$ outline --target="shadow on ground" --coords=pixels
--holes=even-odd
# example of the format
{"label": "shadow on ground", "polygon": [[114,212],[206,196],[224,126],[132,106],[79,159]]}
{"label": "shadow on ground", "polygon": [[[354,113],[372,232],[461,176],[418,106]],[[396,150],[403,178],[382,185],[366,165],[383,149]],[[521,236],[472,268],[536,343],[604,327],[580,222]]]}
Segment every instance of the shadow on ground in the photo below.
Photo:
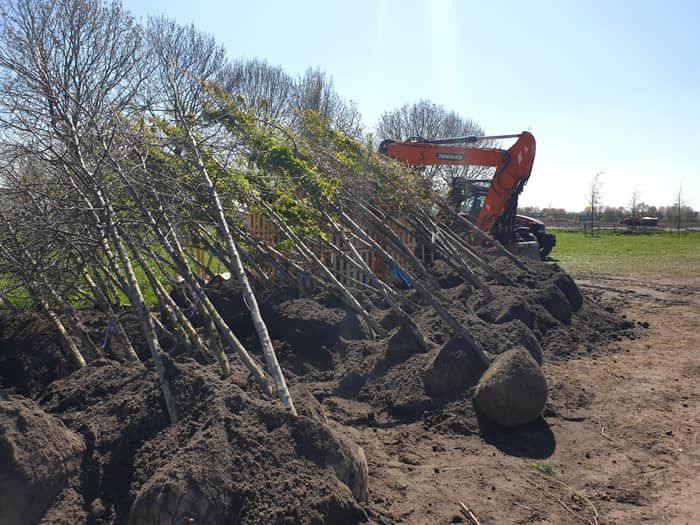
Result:
{"label": "shadow on ground", "polygon": [[551,456],[557,447],[555,437],[548,423],[541,417],[530,423],[511,429],[502,427],[492,422],[482,415],[477,413],[477,417],[481,436],[484,441],[494,446],[504,453],[511,456],[533,459],[545,459]]}

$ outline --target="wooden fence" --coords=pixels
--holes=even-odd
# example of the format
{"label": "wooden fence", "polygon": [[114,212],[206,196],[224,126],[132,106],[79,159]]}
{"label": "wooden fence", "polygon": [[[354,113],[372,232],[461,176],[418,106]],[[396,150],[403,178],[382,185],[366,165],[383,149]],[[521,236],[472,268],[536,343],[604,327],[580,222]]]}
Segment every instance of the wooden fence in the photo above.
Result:
{"label": "wooden fence", "polygon": [[[348,287],[361,287],[369,284],[369,279],[367,275],[352,265],[338,254],[329,251],[321,254],[320,258],[331,269],[342,284]],[[247,225],[251,235],[275,246],[285,238],[273,222],[263,215],[252,212],[248,214]],[[400,274],[390,267],[368,247],[363,243],[353,240],[354,246],[363,260],[376,275],[399,282],[403,280]],[[415,253],[418,246],[416,239],[410,233],[407,228],[396,228],[395,231],[398,237]],[[377,238],[375,240],[403,266],[407,265],[405,257],[396,252],[397,251]],[[344,245],[342,239],[334,236],[331,242],[350,258],[352,258],[351,248]],[[398,221],[407,227],[406,221]],[[419,257],[424,254],[418,253]]]}

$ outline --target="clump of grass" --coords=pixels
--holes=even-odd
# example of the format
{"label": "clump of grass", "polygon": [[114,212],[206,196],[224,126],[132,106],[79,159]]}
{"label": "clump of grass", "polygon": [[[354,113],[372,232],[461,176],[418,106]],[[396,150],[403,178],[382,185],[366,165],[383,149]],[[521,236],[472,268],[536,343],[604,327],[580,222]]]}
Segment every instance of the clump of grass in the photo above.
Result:
{"label": "clump of grass", "polygon": [[530,469],[534,471],[548,476],[554,474],[553,466],[549,463],[545,462],[533,462],[528,465]]}

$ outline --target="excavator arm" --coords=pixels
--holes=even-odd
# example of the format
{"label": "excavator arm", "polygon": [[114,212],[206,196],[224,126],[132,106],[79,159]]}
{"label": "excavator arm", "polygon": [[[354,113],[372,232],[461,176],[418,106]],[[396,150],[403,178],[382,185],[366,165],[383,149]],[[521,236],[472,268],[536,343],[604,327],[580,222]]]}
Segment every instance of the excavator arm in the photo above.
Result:
{"label": "excavator arm", "polygon": [[[485,137],[463,137],[446,139],[399,142],[385,139],[380,146],[380,152],[414,167],[437,165],[465,165],[495,167],[496,171],[475,224],[488,233],[504,214],[510,210],[514,215],[514,200],[520,192],[530,176],[534,160],[536,146],[534,136],[527,131],[520,134]],[[481,141],[507,138],[517,138],[516,142],[507,150],[492,148],[481,148],[461,145]]]}

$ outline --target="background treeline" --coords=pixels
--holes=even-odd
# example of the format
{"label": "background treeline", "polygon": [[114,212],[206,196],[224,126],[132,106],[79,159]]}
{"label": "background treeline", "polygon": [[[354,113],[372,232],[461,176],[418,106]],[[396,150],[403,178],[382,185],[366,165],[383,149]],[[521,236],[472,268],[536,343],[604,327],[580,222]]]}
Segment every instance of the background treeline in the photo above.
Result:
{"label": "background treeline", "polygon": [[[570,211],[560,208],[545,208],[526,206],[519,208],[519,213],[541,219],[549,226],[573,226],[590,222],[590,208],[588,207],[583,211],[578,212]],[[659,221],[659,226],[675,228],[678,221],[679,213],[678,207],[673,205],[659,207],[642,205],[635,212],[635,217],[657,217]],[[596,212],[595,219],[596,223],[610,225],[621,224],[623,220],[632,217],[631,207],[620,207],[602,206]],[[683,227],[690,227],[700,225],[700,214],[688,205],[682,205],[680,209],[680,221]]]}

